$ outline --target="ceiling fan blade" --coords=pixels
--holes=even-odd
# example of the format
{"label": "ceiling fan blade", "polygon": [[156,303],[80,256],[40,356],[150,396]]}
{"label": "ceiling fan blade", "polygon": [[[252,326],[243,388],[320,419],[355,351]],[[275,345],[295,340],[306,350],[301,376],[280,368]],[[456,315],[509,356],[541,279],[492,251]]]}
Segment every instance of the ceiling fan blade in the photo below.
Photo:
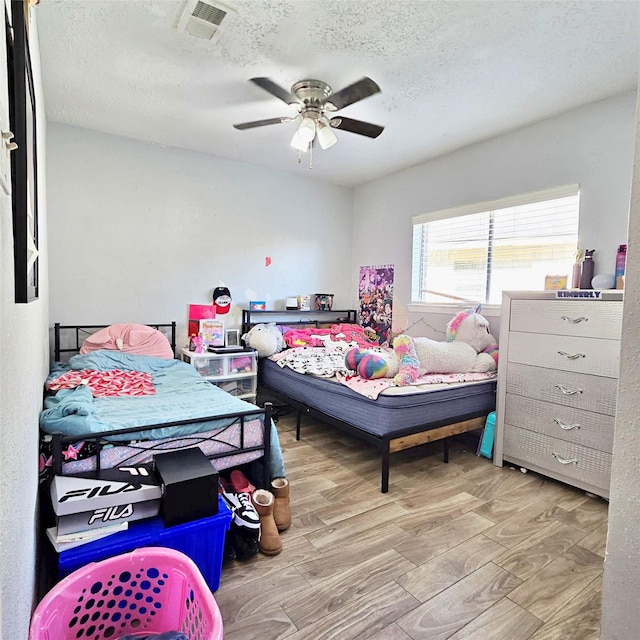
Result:
{"label": "ceiling fan blade", "polygon": [[377,138],[383,131],[384,127],[370,123],[345,117],[335,117],[330,120],[331,127],[343,130],[373,138]]}
{"label": "ceiling fan blade", "polygon": [[241,123],[233,125],[235,129],[241,130],[264,126],[269,125],[282,123],[291,121],[294,119],[287,117],[280,117],[276,118],[273,118]]}
{"label": "ceiling fan blade", "polygon": [[254,77],[249,80],[281,100],[287,104],[292,105],[299,104],[299,100],[291,93],[268,78],[264,77]]}
{"label": "ceiling fan blade", "polygon": [[331,104],[338,110],[363,99],[380,92],[380,88],[374,81],[366,76],[358,81],[330,95],[325,104]]}

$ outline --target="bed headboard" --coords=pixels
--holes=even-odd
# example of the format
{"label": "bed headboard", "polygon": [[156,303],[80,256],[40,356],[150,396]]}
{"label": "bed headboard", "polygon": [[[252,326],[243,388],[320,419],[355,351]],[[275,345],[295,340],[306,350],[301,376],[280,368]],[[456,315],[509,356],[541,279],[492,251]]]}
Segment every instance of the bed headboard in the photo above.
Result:
{"label": "bed headboard", "polygon": [[341,323],[358,324],[357,311],[353,309],[330,311],[319,311],[315,310],[305,311],[277,310],[252,310],[242,309],[242,334],[246,333],[256,324],[273,322],[279,325],[290,326],[319,328]]}
{"label": "bed headboard", "polygon": [[[111,325],[62,325],[59,323],[54,323],[54,361],[60,361],[63,354],[77,354],[86,338],[99,330]],[[176,347],[176,321],[169,323],[149,324],[145,325],[158,330],[166,336],[170,343],[174,354]]]}

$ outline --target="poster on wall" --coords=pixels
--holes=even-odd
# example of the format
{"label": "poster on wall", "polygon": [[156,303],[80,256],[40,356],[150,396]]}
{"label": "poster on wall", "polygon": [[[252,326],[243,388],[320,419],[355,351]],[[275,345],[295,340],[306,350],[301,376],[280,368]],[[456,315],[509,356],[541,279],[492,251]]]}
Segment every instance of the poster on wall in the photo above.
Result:
{"label": "poster on wall", "polygon": [[394,274],[394,265],[384,265],[380,266],[360,266],[358,291],[359,297],[359,313],[361,325],[375,335],[381,344],[388,342],[391,336]]}

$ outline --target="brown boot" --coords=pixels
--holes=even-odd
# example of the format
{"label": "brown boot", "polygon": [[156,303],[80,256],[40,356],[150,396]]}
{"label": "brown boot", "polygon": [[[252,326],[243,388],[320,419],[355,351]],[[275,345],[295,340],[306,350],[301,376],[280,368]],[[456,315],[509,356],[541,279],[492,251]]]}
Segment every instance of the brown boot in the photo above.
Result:
{"label": "brown boot", "polygon": [[252,502],[260,518],[260,534],[259,547],[260,551],[266,555],[276,555],[280,553],[282,549],[282,545],[273,515],[275,499],[273,495],[268,490],[258,489],[252,495]]}
{"label": "brown boot", "polygon": [[274,518],[278,531],[283,531],[289,528],[291,522],[291,518],[289,494],[289,481],[285,478],[277,478],[271,481],[271,491],[275,497],[274,514]]}

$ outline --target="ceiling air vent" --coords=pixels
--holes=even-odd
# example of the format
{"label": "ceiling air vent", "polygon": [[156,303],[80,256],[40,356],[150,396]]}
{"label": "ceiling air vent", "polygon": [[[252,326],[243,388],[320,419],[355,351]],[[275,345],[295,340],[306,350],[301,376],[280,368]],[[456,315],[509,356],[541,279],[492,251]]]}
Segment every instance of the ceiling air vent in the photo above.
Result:
{"label": "ceiling air vent", "polygon": [[187,0],[185,8],[177,24],[177,30],[184,32],[196,37],[210,40],[214,42],[219,38],[222,31],[230,20],[235,10],[227,5],[209,0]]}

